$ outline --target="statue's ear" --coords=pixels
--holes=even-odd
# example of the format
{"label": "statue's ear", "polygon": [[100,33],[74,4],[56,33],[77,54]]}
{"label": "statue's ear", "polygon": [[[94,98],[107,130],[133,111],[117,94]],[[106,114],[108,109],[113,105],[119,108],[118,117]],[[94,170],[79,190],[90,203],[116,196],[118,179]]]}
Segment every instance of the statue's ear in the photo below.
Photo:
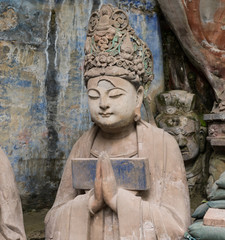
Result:
{"label": "statue's ear", "polygon": [[144,90],[143,86],[140,86],[137,91],[136,102],[135,114],[134,121],[137,122],[141,119],[141,107],[143,99],[144,94]]}
{"label": "statue's ear", "polygon": [[143,86],[140,86],[137,91],[137,100],[136,98],[137,106],[136,104],[137,108],[139,108],[140,110],[143,100],[144,94],[144,90]]}

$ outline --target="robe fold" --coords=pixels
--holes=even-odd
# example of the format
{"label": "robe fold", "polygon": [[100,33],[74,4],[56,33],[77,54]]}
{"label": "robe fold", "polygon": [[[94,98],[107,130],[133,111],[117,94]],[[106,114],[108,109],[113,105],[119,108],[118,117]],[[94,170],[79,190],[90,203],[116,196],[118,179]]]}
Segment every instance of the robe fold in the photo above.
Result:
{"label": "robe fold", "polygon": [[[121,240],[171,240],[182,239],[183,235],[190,223],[190,207],[188,190],[185,171],[182,157],[179,148],[175,139],[163,130],[155,127],[143,121],[136,126],[138,145],[138,157],[147,157],[149,161],[150,177],[150,189],[139,194],[135,194],[130,191],[119,188],[117,195],[117,213],[119,238]],[[91,239],[106,240],[102,235],[103,228],[101,218],[101,210],[98,214],[95,229],[96,234],[101,234],[94,236],[90,236],[90,230],[95,222],[88,209],[88,202],[92,191],[80,195],[78,190],[74,189],[72,185],[72,179],[71,158],[89,158],[92,145],[98,129],[97,125],[88,130],[76,143],[73,148],[67,161],[62,178],[53,207],[48,213],[45,219],[46,229],[46,240],[54,239],[55,240],[93,240]],[[113,225],[110,239],[117,240],[118,236],[113,235]]]}
{"label": "robe fold", "polygon": [[18,191],[16,186],[16,182],[12,168],[8,159],[0,147],[0,240],[25,240],[26,238],[24,229],[23,218],[21,203]]}

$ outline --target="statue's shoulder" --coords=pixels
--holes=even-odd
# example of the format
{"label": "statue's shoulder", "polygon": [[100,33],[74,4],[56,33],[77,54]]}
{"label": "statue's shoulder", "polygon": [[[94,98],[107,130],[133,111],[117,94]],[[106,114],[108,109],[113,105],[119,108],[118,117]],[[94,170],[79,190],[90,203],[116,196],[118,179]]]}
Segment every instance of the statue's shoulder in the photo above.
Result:
{"label": "statue's shoulder", "polygon": [[164,134],[164,130],[160,128],[157,127],[157,126],[147,122],[143,120],[141,120],[139,124],[143,131],[143,133],[149,134],[151,131],[153,134],[157,134],[162,135]]}
{"label": "statue's shoulder", "polygon": [[73,146],[73,149],[79,148],[80,146],[85,147],[83,146],[88,146],[93,140],[95,136],[98,129],[99,128],[95,125],[93,125],[90,129],[84,132],[78,139]]}
{"label": "statue's shoulder", "polygon": [[98,129],[98,127],[94,124],[93,126],[82,134],[78,140],[79,141],[80,141],[84,140],[88,138],[93,138],[91,137],[95,136],[96,133]]}
{"label": "statue's shoulder", "polygon": [[[13,172],[11,164],[8,158],[5,153],[1,148],[0,146],[0,183],[3,184],[3,182],[8,181],[8,184],[13,178]],[[4,186],[2,184],[2,190]],[[9,184],[8,186],[13,186]],[[7,179],[4,177],[7,176]]]}
{"label": "statue's shoulder", "polygon": [[143,120],[141,120],[140,125],[142,126],[143,130],[143,134],[149,135],[150,133],[151,132],[154,138],[161,139],[163,139],[164,142],[169,142],[173,144],[177,144],[177,143],[174,137],[167,132],[163,129],[149,123]]}
{"label": "statue's shoulder", "polygon": [[3,165],[9,165],[9,161],[6,155],[2,149],[0,145],[0,155],[1,165],[5,164]]}

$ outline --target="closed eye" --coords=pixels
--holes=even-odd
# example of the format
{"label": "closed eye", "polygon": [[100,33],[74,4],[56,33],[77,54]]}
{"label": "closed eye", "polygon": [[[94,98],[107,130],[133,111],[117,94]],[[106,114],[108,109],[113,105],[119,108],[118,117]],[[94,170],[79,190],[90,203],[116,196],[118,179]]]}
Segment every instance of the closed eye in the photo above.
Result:
{"label": "closed eye", "polygon": [[125,93],[126,92],[122,89],[118,88],[113,88],[115,89],[110,89],[109,91],[109,95],[107,95],[111,98],[116,99],[114,98],[119,98],[119,97],[124,95]]}
{"label": "closed eye", "polygon": [[93,100],[99,99],[99,96],[94,96],[88,95],[89,98]]}
{"label": "closed eye", "polygon": [[94,89],[90,89],[88,92],[88,97],[93,100],[95,100],[100,98],[100,95],[98,91]]}
{"label": "closed eye", "polygon": [[108,97],[115,99],[115,98],[119,98],[121,96],[125,94],[118,94],[116,95],[111,95]]}

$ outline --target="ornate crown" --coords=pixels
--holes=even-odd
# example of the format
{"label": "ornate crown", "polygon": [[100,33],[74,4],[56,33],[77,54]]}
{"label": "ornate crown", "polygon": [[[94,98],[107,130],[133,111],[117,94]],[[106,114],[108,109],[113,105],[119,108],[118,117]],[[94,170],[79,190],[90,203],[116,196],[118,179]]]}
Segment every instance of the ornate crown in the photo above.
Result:
{"label": "ornate crown", "polygon": [[137,37],[133,29],[130,27],[128,17],[122,9],[115,8],[111,5],[103,5],[99,11],[94,12],[91,16],[89,21],[87,38],[85,46],[84,78],[86,84],[90,77],[91,78],[103,75],[120,77],[128,80],[136,86],[144,85],[148,87],[153,78],[153,60],[151,51],[143,41]]}

